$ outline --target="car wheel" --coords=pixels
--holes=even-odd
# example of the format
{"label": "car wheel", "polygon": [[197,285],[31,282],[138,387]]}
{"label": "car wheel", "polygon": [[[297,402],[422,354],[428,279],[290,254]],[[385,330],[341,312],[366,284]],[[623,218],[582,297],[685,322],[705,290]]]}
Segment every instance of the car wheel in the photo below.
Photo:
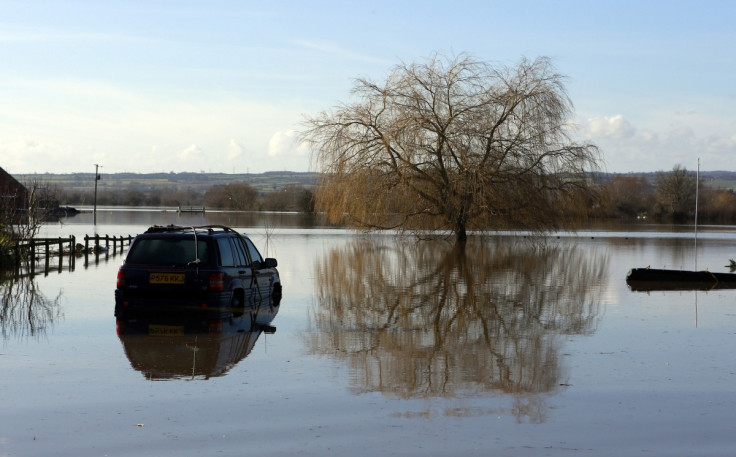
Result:
{"label": "car wheel", "polygon": [[271,296],[273,303],[274,306],[279,305],[282,298],[282,287],[281,283],[275,283],[272,291]]}
{"label": "car wheel", "polygon": [[245,308],[243,295],[236,291],[233,295],[231,302],[231,307],[233,315],[236,317],[242,316],[244,314]]}

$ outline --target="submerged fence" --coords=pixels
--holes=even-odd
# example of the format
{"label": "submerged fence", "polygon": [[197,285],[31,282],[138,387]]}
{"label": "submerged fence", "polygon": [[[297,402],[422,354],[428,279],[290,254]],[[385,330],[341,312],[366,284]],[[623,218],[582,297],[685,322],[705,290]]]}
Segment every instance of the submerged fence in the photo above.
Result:
{"label": "submerged fence", "polygon": [[[110,255],[114,256],[124,251],[125,245],[129,245],[134,236],[85,235],[84,244],[78,243],[74,235],[67,238],[35,238],[17,241],[12,248],[14,262],[16,273],[20,271],[22,266],[26,264],[30,274],[35,274],[37,269],[42,269],[45,274],[54,269],[62,272],[65,256],[67,259],[69,270],[73,271],[76,265],[76,258],[84,257],[84,266],[89,265],[89,257],[93,256],[95,263],[99,262],[100,257],[107,259]],[[52,259],[58,260],[52,264]]]}

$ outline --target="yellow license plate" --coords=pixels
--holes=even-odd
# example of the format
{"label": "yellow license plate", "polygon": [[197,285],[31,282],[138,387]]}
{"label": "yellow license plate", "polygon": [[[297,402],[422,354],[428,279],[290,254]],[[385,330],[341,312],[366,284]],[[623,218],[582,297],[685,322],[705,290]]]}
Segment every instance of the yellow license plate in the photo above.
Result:
{"label": "yellow license plate", "polygon": [[149,283],[154,284],[185,284],[185,277],[184,273],[160,272],[151,272],[149,278]]}
{"label": "yellow license plate", "polygon": [[150,336],[180,336],[184,335],[184,327],[182,326],[161,325],[149,324],[148,332]]}

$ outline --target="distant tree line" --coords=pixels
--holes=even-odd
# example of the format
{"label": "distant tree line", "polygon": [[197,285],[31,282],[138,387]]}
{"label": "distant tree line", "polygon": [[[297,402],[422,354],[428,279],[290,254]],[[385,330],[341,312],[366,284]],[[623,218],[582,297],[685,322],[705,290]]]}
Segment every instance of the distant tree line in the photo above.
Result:
{"label": "distant tree line", "polygon": [[[694,219],[696,192],[698,197],[698,221],[703,223],[730,224],[736,223],[736,193],[731,189],[720,189],[709,185],[707,179],[701,179],[698,187],[695,172],[676,164],[671,171],[641,174],[599,174],[594,177],[594,187],[597,191],[597,197],[581,202],[580,206],[587,206],[587,215],[601,219],[646,219],[658,222],[690,222]],[[300,185],[288,185],[269,192],[260,192],[246,182],[211,186],[207,190],[179,189],[172,187],[130,187],[116,190],[98,189],[97,204],[101,206],[204,206],[209,209],[256,211],[282,211],[315,212],[315,197],[311,188]],[[40,207],[49,208],[59,206],[92,205],[94,201],[94,189],[82,191],[65,189],[59,186],[44,185],[40,182],[27,183],[28,189],[34,189],[33,212],[37,215]],[[0,211],[0,227],[10,228],[11,223],[8,211]],[[561,209],[573,215],[578,209],[572,205]]]}
{"label": "distant tree line", "polygon": [[688,222],[694,220],[697,196],[698,222],[721,223],[736,223],[736,193],[730,189],[719,189],[707,186],[697,180],[696,173],[676,164],[671,171],[658,173],[651,179],[644,175],[629,174],[625,175],[605,175],[599,184],[601,190],[600,197],[599,217],[628,219],[635,218],[645,218],[660,222]]}
{"label": "distant tree line", "polygon": [[[182,190],[169,187],[154,187],[146,189],[131,187],[115,190],[98,190],[96,201],[98,206],[204,206],[208,209],[251,211],[282,211],[313,212],[314,208],[312,191],[300,185],[290,185],[268,192],[259,192],[247,183],[233,183],[229,184],[212,186],[204,192],[190,188]],[[76,190],[71,191],[60,189],[58,201],[65,205],[92,205],[95,199],[93,190],[80,191]]]}

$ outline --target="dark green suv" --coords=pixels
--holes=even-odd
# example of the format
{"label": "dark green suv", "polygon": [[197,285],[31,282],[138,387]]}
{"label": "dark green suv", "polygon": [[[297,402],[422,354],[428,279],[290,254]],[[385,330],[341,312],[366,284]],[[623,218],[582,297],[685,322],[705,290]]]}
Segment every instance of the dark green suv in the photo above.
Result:
{"label": "dark green suv", "polygon": [[115,315],[136,311],[161,311],[194,310],[205,311],[214,316],[230,313],[241,314],[247,305],[272,300],[274,307],[280,303],[282,291],[276,260],[272,258],[264,259],[249,238],[225,226],[208,225],[192,227],[172,226],[154,226],[135,237],[118,272],[115,296]]}

